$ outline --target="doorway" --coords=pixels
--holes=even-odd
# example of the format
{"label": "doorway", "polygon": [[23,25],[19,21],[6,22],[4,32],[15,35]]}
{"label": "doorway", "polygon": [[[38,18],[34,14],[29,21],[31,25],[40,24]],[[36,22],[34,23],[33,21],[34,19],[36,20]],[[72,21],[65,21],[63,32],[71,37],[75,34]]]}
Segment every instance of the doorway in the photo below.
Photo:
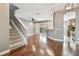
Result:
{"label": "doorway", "polygon": [[40,23],[40,43],[45,44],[47,43],[46,34],[47,27],[46,23]]}
{"label": "doorway", "polygon": [[76,13],[74,12],[67,12],[64,16],[64,45],[63,46],[64,50],[64,54],[67,55],[75,55],[76,47],[76,45],[75,40],[76,42],[75,36],[76,38],[75,34],[76,22],[76,18],[75,20],[76,16]]}

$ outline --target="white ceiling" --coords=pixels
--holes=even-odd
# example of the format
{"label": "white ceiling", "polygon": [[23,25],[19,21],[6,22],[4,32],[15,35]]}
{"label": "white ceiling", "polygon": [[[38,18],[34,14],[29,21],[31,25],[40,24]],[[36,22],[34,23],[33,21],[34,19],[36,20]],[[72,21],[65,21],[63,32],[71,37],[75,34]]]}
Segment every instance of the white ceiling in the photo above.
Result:
{"label": "white ceiling", "polygon": [[[64,9],[65,8],[65,4],[63,3],[14,3],[15,7],[16,6],[20,8],[16,11],[16,16],[18,16],[24,18],[29,18],[29,19],[33,18],[37,20],[44,20],[51,19],[51,13],[53,17],[53,12],[59,11]],[[37,15],[38,14],[40,15]]]}

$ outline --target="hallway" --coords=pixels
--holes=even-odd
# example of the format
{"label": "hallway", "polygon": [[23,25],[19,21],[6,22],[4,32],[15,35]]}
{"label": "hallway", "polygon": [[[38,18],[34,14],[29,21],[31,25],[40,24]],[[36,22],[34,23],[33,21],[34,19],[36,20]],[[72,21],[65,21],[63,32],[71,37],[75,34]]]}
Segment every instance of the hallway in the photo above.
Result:
{"label": "hallway", "polygon": [[[25,38],[25,40],[27,43],[27,44],[20,47],[12,50],[9,55],[18,56],[16,55],[21,56],[19,55],[26,56],[74,56],[78,55],[76,51],[79,49],[76,49],[76,45],[77,45],[76,41],[75,41],[71,40],[73,39],[75,40],[75,33],[78,36],[76,32],[75,31],[79,32],[77,30],[78,24],[77,25],[76,27],[75,24],[76,23],[79,23],[75,21],[77,21],[76,16],[77,10],[79,9],[75,10],[75,7],[78,7],[78,4],[74,4],[77,6],[71,8],[74,8],[75,12],[75,16],[70,11],[70,13],[66,12],[68,13],[64,13],[65,10],[63,10],[65,8],[63,7],[67,5],[63,4],[49,4],[50,3],[46,4],[19,4],[13,3],[15,4],[10,4],[12,5],[11,8],[11,11],[14,11],[10,13],[12,13],[13,14],[12,18],[13,16],[12,20],[15,24],[16,26],[14,27],[18,26],[16,27],[19,28],[19,29]],[[52,7],[54,8],[53,6],[56,6],[56,9],[55,9],[51,11],[51,10]],[[63,8],[62,10],[61,7],[60,6],[60,10],[58,7],[57,9],[58,5],[62,6]],[[22,11],[23,15],[21,16],[20,12],[21,13]],[[49,9],[46,7],[50,6],[51,6],[51,7],[49,7]],[[70,34],[70,36],[68,39],[68,35]],[[18,9],[16,12],[13,10],[15,10]],[[73,28],[73,31],[72,29],[70,30],[70,28]],[[29,16],[27,18],[26,14],[27,15]],[[71,33],[68,33],[69,30]],[[33,7],[33,11],[31,11],[32,9]],[[49,10],[50,10],[50,12],[48,12]],[[13,8],[14,6],[14,9],[12,9]],[[35,14],[34,12],[35,9]],[[72,5],[71,3],[70,5]],[[45,9],[46,11],[44,11]],[[24,14],[25,16],[23,16]],[[40,6],[41,5],[43,6]],[[54,11],[55,10],[57,11]],[[71,26],[72,25],[74,26]]]}
{"label": "hallway", "polygon": [[[0,28],[1,26],[0,43],[0,55],[7,56],[79,56],[79,4],[77,3],[65,3],[61,4],[57,3],[53,4],[55,3],[28,3],[30,4],[26,3],[9,3],[7,4],[1,4],[4,6],[2,7],[0,7],[1,8],[2,8],[4,9],[0,11],[1,13],[0,20],[1,18],[1,23]],[[66,9],[70,7],[71,7],[71,9]],[[3,7],[7,7],[5,8],[3,8]],[[3,12],[5,13],[2,13]],[[5,20],[7,21],[4,21]]]}

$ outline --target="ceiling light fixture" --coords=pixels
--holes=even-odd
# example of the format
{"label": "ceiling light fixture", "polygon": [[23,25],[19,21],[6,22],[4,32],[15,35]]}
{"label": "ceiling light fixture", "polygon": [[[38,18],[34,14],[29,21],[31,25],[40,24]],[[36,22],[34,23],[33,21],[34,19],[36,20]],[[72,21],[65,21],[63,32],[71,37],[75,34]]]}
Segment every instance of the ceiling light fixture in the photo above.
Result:
{"label": "ceiling light fixture", "polygon": [[66,7],[66,10],[68,10],[72,9],[72,7]]}
{"label": "ceiling light fixture", "polygon": [[39,15],[39,13],[36,13],[36,15]]}
{"label": "ceiling light fixture", "polygon": [[65,12],[72,11],[73,9],[73,3],[67,3],[65,6]]}

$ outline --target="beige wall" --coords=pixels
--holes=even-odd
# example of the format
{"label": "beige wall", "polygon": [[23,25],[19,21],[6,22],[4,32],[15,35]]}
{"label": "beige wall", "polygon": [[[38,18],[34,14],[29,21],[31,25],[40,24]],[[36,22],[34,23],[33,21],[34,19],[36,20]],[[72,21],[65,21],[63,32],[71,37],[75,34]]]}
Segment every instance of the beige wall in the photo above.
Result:
{"label": "beige wall", "polygon": [[0,52],[8,49],[9,47],[9,9],[8,4],[4,4],[0,3]]}

